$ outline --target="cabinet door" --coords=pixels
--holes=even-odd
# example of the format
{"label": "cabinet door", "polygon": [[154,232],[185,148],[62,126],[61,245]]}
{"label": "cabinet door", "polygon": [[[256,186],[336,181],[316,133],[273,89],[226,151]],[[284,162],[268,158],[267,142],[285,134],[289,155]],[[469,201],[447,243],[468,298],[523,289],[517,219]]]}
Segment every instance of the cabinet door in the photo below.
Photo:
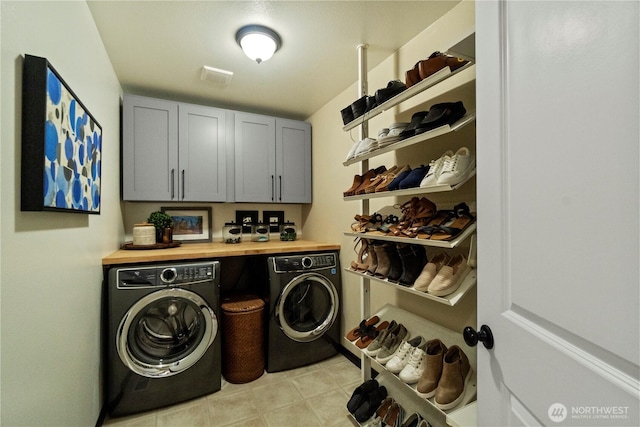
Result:
{"label": "cabinet door", "polygon": [[235,202],[276,202],[275,137],[275,119],[271,117],[245,113],[235,113]]}
{"label": "cabinet door", "polygon": [[123,146],[122,159],[123,175],[122,180],[124,200],[141,201],[145,200],[154,201],[165,201],[177,199],[177,182],[178,118],[177,103],[129,95],[125,95],[123,104]]}
{"label": "cabinet door", "polygon": [[276,118],[276,188],[277,202],[290,203],[311,203],[311,127],[309,123]]}
{"label": "cabinet door", "polygon": [[179,184],[178,197],[179,201],[204,201],[213,202],[226,201],[226,184],[225,111],[220,109],[184,104],[179,104],[179,161],[178,180]]}

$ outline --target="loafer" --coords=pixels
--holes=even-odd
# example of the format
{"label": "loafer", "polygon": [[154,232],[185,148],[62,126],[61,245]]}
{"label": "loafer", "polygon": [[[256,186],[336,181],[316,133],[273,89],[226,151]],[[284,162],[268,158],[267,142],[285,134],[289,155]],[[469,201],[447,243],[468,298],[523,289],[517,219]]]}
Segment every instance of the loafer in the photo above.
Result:
{"label": "loafer", "polygon": [[440,252],[429,260],[419,275],[416,279],[414,283],[414,289],[423,292],[427,292],[429,286],[440,270],[443,266],[447,264],[450,258],[446,253]]}
{"label": "loafer", "polygon": [[401,426],[402,427],[418,427],[422,424],[421,423],[423,420],[422,416],[418,413],[414,412],[407,418]]}
{"label": "loafer", "polygon": [[419,187],[422,181],[428,172],[429,166],[422,165],[418,167],[413,169],[398,185],[398,189],[406,189]]}
{"label": "loafer", "polygon": [[459,286],[463,278],[470,269],[463,254],[459,254],[454,256],[441,268],[428,287],[427,292],[436,296],[445,296],[454,292]]}
{"label": "loafer", "polygon": [[398,172],[394,180],[390,182],[387,186],[388,191],[398,190],[400,182],[402,182],[408,175],[411,171],[411,168],[407,165],[405,170],[404,168]]}

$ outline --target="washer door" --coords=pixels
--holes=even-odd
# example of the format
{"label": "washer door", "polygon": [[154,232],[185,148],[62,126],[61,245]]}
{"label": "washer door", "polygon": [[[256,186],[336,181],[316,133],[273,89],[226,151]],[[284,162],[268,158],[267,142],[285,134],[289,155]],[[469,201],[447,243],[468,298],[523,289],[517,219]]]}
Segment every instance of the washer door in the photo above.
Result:
{"label": "washer door", "polygon": [[151,378],[172,376],[189,368],[201,358],[215,339],[219,327],[215,314],[202,297],[188,290],[176,288],[161,290],[147,295],[136,302],[127,312],[121,320],[116,337],[116,347],[121,361],[137,374]]}
{"label": "washer door", "polygon": [[283,332],[291,339],[301,342],[309,342],[318,339],[332,326],[338,314],[339,298],[336,288],[326,277],[312,273],[298,276],[292,280],[283,288],[276,305],[275,316]]}

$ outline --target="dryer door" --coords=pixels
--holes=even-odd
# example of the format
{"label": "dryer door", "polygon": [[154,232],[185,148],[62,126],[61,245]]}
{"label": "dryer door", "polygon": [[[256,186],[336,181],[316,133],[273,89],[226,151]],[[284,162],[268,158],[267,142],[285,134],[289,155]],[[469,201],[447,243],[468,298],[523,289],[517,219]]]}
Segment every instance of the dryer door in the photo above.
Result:
{"label": "dryer door", "polygon": [[178,288],[170,288],[151,293],[137,301],[126,313],[120,323],[116,337],[116,347],[120,358],[132,371],[142,376],[154,378],[175,375],[194,365],[205,353],[216,337],[218,324],[215,314],[203,298],[193,292]]}
{"label": "dryer door", "polygon": [[338,315],[339,309],[339,297],[335,286],[324,276],[312,273],[308,273],[296,277],[283,287],[275,308],[275,316],[283,332],[291,339],[301,342],[309,342],[320,338],[333,324]]}

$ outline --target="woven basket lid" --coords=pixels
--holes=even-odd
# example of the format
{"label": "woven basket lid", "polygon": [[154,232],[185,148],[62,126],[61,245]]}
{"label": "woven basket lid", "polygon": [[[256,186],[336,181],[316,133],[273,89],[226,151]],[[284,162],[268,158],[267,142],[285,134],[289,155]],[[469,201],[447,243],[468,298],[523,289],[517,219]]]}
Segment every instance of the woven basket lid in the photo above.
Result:
{"label": "woven basket lid", "polygon": [[221,306],[224,311],[236,313],[253,311],[264,308],[265,302],[256,295],[242,295],[226,298],[222,302]]}

